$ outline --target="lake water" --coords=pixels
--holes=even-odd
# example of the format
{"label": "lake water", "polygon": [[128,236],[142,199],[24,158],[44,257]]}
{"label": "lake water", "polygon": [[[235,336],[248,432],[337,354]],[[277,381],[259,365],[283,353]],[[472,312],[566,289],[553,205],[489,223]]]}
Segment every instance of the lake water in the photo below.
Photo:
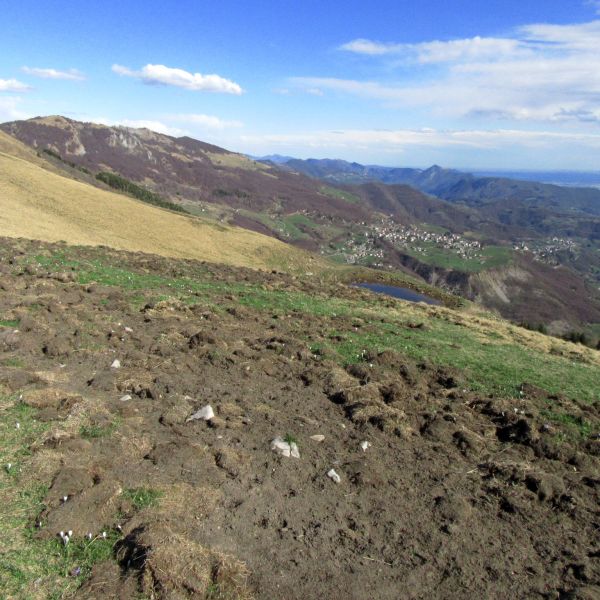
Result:
{"label": "lake water", "polygon": [[360,283],[351,285],[367,289],[376,293],[388,295],[397,298],[412,302],[424,302],[428,304],[437,305],[442,304],[437,300],[432,298],[415,292],[409,289],[401,287],[369,283]]}

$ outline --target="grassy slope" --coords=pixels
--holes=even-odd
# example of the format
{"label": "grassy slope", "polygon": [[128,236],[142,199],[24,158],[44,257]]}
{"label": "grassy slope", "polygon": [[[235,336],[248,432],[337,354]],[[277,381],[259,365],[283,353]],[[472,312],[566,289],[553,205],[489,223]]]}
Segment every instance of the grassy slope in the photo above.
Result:
{"label": "grassy slope", "polygon": [[[462,310],[398,301],[364,291],[329,285],[317,294],[297,289],[266,289],[260,284],[214,281],[204,270],[188,269],[184,276],[177,278],[141,273],[104,254],[98,254],[94,260],[82,260],[75,249],[66,249],[47,256],[36,256],[33,261],[51,270],[72,269],[81,284],[96,282],[129,290],[140,305],[150,299],[161,300],[176,298],[188,304],[202,303],[222,308],[225,296],[235,298],[233,306],[239,304],[271,314],[294,315],[301,320],[303,315],[322,319],[324,335],[320,340],[305,340],[317,349],[323,350],[341,364],[369,361],[369,353],[392,349],[417,360],[460,370],[468,387],[486,394],[518,397],[520,384],[528,382],[584,403],[600,401],[600,352],[556,338],[530,331],[472,309]],[[340,314],[356,318],[361,325],[349,331],[338,331],[337,318]]]}
{"label": "grassy slope", "polygon": [[261,268],[279,268],[292,271],[305,268],[312,259],[307,253],[265,236],[239,228],[219,225],[200,218],[191,218],[149,206],[121,195],[104,191],[59,175],[43,168],[44,163],[25,147],[1,134],[0,143],[0,229],[4,235],[85,245],[105,245],[120,249],[147,252],[178,258],[192,258],[234,265]]}

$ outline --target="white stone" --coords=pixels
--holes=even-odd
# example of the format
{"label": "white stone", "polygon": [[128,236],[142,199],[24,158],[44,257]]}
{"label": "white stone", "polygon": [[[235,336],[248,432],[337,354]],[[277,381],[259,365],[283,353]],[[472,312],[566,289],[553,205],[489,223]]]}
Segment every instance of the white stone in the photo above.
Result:
{"label": "white stone", "polygon": [[133,331],[133,329],[127,326],[124,329],[124,331],[128,333],[132,333]]}
{"label": "white stone", "polygon": [[362,441],[364,442],[361,442],[360,446],[363,452],[367,452],[366,451],[370,446],[371,448],[371,443],[367,441]]}
{"label": "white stone", "polygon": [[297,444],[294,442],[289,443],[285,441],[280,437],[276,437],[271,443],[271,450],[272,450],[285,457],[289,457],[300,458],[299,450]]}
{"label": "white stone", "polygon": [[128,394],[123,396],[120,399],[121,402],[130,401],[132,398],[132,396]]}
{"label": "white stone", "polygon": [[331,469],[327,472],[327,476],[331,479],[337,484],[341,483],[341,478],[337,472],[333,469]]}
{"label": "white stone", "polygon": [[324,441],[325,437],[326,436],[319,434],[314,435],[310,436],[310,440],[311,439],[317,442],[321,442]]}
{"label": "white stone", "polygon": [[187,422],[194,420],[203,420],[207,421],[211,419],[215,416],[213,409],[210,405],[206,405],[190,416],[186,421]]}
{"label": "white stone", "polygon": [[120,360],[116,359],[112,362],[111,367],[111,368],[118,369],[122,366],[121,365]]}

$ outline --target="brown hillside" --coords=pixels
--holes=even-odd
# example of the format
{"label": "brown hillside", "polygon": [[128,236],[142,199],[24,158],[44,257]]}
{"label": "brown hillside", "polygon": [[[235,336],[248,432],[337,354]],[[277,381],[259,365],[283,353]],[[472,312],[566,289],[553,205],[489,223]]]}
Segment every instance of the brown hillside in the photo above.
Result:
{"label": "brown hillside", "polygon": [[271,238],[236,227],[218,225],[204,219],[184,216],[147,205],[119,194],[105,191],[46,170],[43,161],[21,144],[3,135],[0,140],[0,229],[3,235],[86,245],[106,245],[114,248],[150,252],[166,256],[198,259],[261,268],[303,268],[314,259],[305,253]]}

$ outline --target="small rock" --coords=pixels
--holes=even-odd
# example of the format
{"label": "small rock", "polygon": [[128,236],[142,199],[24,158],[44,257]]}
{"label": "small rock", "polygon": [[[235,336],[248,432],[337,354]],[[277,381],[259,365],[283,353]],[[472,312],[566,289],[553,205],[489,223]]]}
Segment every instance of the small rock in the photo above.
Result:
{"label": "small rock", "polygon": [[324,435],[318,434],[316,435],[309,436],[311,437],[309,438],[317,442],[321,442],[324,441],[325,437]]}
{"label": "small rock", "polygon": [[132,398],[132,396],[128,394],[121,397],[120,400],[122,402],[130,401]]}
{"label": "small rock", "polygon": [[121,362],[117,359],[115,359],[110,366],[112,367],[110,368],[119,369],[121,366]]}
{"label": "small rock", "polygon": [[124,331],[128,333],[132,333],[133,331],[133,329],[127,326],[125,328],[124,326]]}
{"label": "small rock", "polygon": [[272,450],[285,457],[289,457],[300,458],[299,450],[297,444],[294,442],[289,443],[285,441],[280,437],[276,437],[271,443],[271,450]]}
{"label": "small rock", "polygon": [[367,452],[366,451],[370,446],[371,448],[371,443],[367,441],[362,441],[364,442],[361,442],[360,446],[363,452]]}
{"label": "small rock", "polygon": [[341,481],[341,478],[339,474],[333,469],[331,469],[327,472],[327,476],[338,485]]}
{"label": "small rock", "polygon": [[186,419],[186,423],[193,420],[203,420],[208,421],[214,418],[215,415],[211,405],[206,405]]}

